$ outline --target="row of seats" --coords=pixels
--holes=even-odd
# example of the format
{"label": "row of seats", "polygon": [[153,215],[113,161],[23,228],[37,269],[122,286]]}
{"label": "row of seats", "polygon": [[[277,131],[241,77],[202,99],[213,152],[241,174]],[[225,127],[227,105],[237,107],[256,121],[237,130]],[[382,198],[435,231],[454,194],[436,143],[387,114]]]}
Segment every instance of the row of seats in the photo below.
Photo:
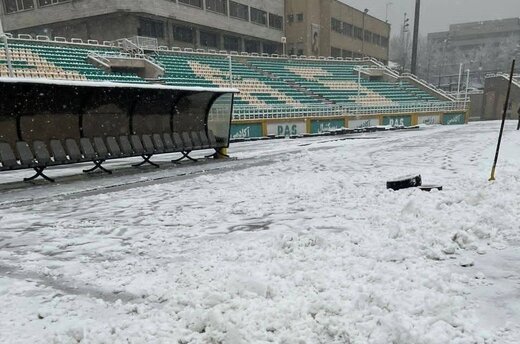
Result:
{"label": "row of seats", "polygon": [[[87,48],[81,47],[72,47],[64,45],[51,44],[42,42],[18,41],[12,41],[9,44],[13,66],[16,77],[78,80],[111,81],[129,83],[145,83],[145,80],[132,73],[108,73],[102,69],[91,64],[88,60],[88,55],[92,53],[119,52],[116,48],[91,47]],[[0,55],[0,65],[6,65],[5,54]],[[7,76],[5,71],[1,71],[2,76]]]}
{"label": "row of seats", "polygon": [[138,156],[143,157],[144,161],[134,166],[140,166],[146,163],[159,167],[149,160],[155,154],[180,152],[184,155],[174,163],[186,158],[197,161],[188,156],[191,151],[211,148],[217,150],[222,147],[211,130],[207,135],[205,131],[197,132],[193,132],[152,134],[148,135],[135,135],[115,137],[111,136],[104,138],[100,137],[88,138],[80,138],[79,141],[70,138],[63,141],[55,139],[50,140],[48,144],[44,141],[36,140],[32,142],[32,146],[24,141],[16,142],[14,150],[7,142],[0,142],[0,171],[13,170],[27,168],[34,168],[36,173],[33,177],[24,179],[26,182],[40,176],[50,181],[54,181],[42,173],[44,169],[51,166],[70,164],[82,162],[92,162],[96,165],[92,168],[83,172],[91,172],[98,169],[111,173],[100,165],[107,160]]}

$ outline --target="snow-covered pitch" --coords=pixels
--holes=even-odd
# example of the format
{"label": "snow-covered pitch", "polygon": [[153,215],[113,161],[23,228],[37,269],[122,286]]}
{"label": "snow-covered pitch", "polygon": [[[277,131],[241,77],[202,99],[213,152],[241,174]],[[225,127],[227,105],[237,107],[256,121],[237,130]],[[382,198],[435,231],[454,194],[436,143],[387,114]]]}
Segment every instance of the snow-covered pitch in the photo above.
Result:
{"label": "snow-covered pitch", "polygon": [[[230,153],[239,160],[201,163],[172,167],[167,157],[156,157],[164,162],[161,170],[148,168],[136,173],[121,169],[112,176],[73,177],[83,166],[49,170],[49,175],[62,181],[56,185],[40,183],[34,187],[14,188],[4,183],[0,206],[0,343],[328,343],[520,343],[520,132],[514,131],[516,122],[507,123],[495,182],[488,182],[499,126],[498,121],[457,126],[424,127],[419,130],[369,134],[352,137],[334,137],[242,143],[231,146]],[[443,184],[444,191],[422,192],[414,188],[393,192],[384,187],[389,178],[420,172],[425,183]],[[31,171],[0,174],[3,183],[19,180]],[[117,167],[126,162],[113,162],[108,167]]]}

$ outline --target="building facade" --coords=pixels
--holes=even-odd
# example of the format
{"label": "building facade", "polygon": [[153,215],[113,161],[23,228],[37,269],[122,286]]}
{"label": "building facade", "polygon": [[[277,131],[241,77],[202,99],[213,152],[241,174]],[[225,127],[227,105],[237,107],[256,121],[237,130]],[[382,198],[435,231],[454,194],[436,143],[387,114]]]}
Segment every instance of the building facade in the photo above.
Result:
{"label": "building facade", "polygon": [[513,58],[520,57],[520,17],[500,20],[484,21],[450,25],[448,31],[432,33],[428,34],[428,75],[421,75],[433,83],[444,88],[453,90],[457,88],[460,63],[464,63],[463,70],[470,69],[471,83],[474,87],[480,88],[484,86],[485,75],[489,73],[507,72]]}
{"label": "building facade", "polygon": [[285,0],[287,51],[289,55],[300,55],[344,57],[362,57],[366,56],[373,57],[386,63],[388,61],[390,28],[389,24],[370,15],[366,12],[356,9],[337,0]]}
{"label": "building facade", "polygon": [[100,41],[109,41],[127,37],[144,36],[157,38],[160,45],[235,51],[242,51],[262,53],[270,53],[281,52],[281,40],[283,36],[284,16],[284,1],[276,0],[128,0],[122,1],[100,0],[1,0],[0,13],[5,31],[16,34],[23,33],[53,37],[80,38],[84,40],[92,39]]}

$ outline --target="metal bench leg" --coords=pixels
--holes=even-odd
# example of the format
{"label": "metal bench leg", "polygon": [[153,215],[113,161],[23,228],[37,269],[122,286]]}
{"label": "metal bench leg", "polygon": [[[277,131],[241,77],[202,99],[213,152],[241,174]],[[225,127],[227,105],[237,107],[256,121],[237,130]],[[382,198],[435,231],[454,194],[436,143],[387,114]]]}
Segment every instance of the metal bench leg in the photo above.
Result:
{"label": "metal bench leg", "polygon": [[219,151],[219,149],[215,149],[215,153],[205,156],[207,158],[213,158],[217,159],[222,157],[226,158],[230,158],[230,156]]}
{"label": "metal bench leg", "polygon": [[184,151],[180,153],[183,155],[181,158],[174,160],[172,160],[173,163],[177,163],[181,161],[186,158],[194,162],[198,162],[198,160],[191,157],[188,155],[192,152],[190,151]]}
{"label": "metal bench leg", "polygon": [[207,158],[213,158],[217,159],[221,157],[228,158],[230,158],[230,156],[221,152],[217,149],[215,149],[215,153],[205,156]]}
{"label": "metal bench leg", "polygon": [[41,177],[46,180],[54,184],[55,180],[45,175],[43,172],[45,168],[46,167],[36,167],[33,169],[37,172],[33,176],[28,178],[24,178],[24,182],[26,182],[34,180],[39,177]]}
{"label": "metal bench leg", "polygon": [[108,174],[112,174],[112,171],[107,169],[100,165],[106,161],[104,160],[95,160],[92,162],[96,165],[95,166],[89,169],[85,170],[82,171],[85,173],[89,173],[93,172],[98,169]]}
{"label": "metal bench leg", "polygon": [[142,155],[143,161],[137,164],[131,165],[134,167],[139,167],[147,163],[158,168],[160,167],[159,165],[151,161],[150,162],[150,158],[154,155]]}

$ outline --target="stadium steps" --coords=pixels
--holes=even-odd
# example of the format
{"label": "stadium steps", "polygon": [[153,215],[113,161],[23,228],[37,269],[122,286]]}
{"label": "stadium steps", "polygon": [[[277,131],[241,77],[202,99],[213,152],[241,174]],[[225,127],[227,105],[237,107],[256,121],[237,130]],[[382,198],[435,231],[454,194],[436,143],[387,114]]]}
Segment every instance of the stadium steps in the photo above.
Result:
{"label": "stadium steps", "polygon": [[[318,94],[316,94],[309,90],[300,86],[300,85],[290,80],[283,80],[286,84],[297,92],[299,92],[322,103],[326,105],[333,105],[336,103],[330,100],[329,100]],[[282,80],[279,76],[268,70],[261,69],[253,64],[249,61],[245,61],[246,65],[250,68],[264,75],[269,78],[277,80]]]}

